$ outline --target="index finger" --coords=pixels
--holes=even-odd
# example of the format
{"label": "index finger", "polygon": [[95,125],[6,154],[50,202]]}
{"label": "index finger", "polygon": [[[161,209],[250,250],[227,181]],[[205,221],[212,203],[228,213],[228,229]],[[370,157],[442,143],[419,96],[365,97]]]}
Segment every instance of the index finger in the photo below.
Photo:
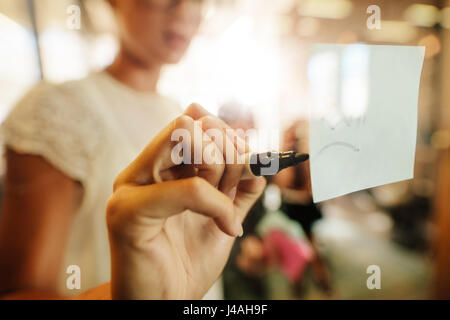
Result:
{"label": "index finger", "polygon": [[[178,129],[188,131],[187,138],[193,137],[194,120],[184,114],[173,121],[161,131],[129,165],[119,174],[114,183],[114,191],[119,185],[128,183],[141,185],[144,184],[153,183],[155,176],[160,175],[156,171],[165,169],[171,166],[175,165],[172,160],[172,153],[175,146],[180,142],[171,140],[174,131]],[[191,143],[191,141],[184,141],[184,143]]]}
{"label": "index finger", "polygon": [[212,116],[212,114],[210,113],[199,104],[195,103],[192,103],[184,112],[183,114],[190,117],[195,120],[199,120],[201,118],[208,116]]}

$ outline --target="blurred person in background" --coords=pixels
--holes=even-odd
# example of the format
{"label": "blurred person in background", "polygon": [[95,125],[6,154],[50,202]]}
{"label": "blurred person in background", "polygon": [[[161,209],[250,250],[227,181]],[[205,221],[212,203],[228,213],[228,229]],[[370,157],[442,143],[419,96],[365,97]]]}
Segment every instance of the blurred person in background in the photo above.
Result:
{"label": "blurred person in background", "polygon": [[[251,209],[243,223],[244,236],[236,240],[232,249],[230,257],[223,273],[225,299],[268,299],[283,296],[290,298],[299,296],[300,290],[291,290],[301,286],[305,268],[312,259],[313,254],[301,230],[301,226],[289,219],[279,210],[280,200],[279,194],[272,189],[279,189],[273,185],[267,188],[265,197],[259,199]],[[244,138],[251,140],[251,130],[256,128],[254,117],[250,109],[237,102],[230,102],[223,105],[218,112],[219,117]],[[281,274],[281,279],[273,277]],[[270,177],[265,178],[270,181]]]}
{"label": "blurred person in background", "polygon": [[44,82],[37,85],[19,102],[2,125],[2,134],[5,142],[7,167],[4,200],[0,222],[0,294],[12,295],[34,291],[33,298],[73,295],[66,287],[66,268],[71,265],[79,265],[81,272],[81,289],[85,290],[110,280],[110,259],[105,214],[107,200],[111,196],[114,178],[144,147],[162,128],[181,113],[179,106],[170,99],[162,96],[156,92],[161,69],[164,65],[177,63],[184,55],[201,22],[203,0],[109,0],[119,26],[121,47],[113,64],[104,71],[92,74],[84,79],[56,85]]}
{"label": "blurred person in background", "polygon": [[[291,219],[300,223],[306,235],[309,240],[314,252],[312,263],[312,273],[314,278],[321,289],[327,294],[331,295],[331,279],[329,270],[324,260],[319,251],[313,231],[314,224],[322,218],[322,214],[319,208],[313,203],[312,196],[309,162],[305,162],[297,166],[285,169],[273,177],[273,181],[281,190],[283,204],[281,208],[287,215]],[[309,130],[308,121],[295,121],[285,132],[282,147],[283,151],[293,151],[303,153],[309,153],[308,134]]]}

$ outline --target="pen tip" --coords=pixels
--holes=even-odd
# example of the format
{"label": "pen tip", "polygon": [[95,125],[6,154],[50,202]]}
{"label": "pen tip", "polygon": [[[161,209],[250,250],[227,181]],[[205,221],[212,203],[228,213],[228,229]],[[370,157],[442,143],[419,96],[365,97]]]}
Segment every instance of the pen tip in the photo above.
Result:
{"label": "pen tip", "polygon": [[309,154],[297,153],[295,155],[295,159],[297,163],[300,163],[308,160],[309,158]]}

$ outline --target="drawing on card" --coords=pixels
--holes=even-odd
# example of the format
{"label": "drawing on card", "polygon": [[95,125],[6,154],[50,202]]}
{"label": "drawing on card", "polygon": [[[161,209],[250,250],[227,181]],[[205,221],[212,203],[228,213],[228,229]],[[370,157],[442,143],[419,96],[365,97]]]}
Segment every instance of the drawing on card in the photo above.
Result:
{"label": "drawing on card", "polygon": [[424,56],[424,47],[366,45],[362,44],[350,45],[331,45],[323,44],[312,47],[308,67],[310,114],[310,135],[309,135],[311,179],[314,202],[318,202],[368,188],[412,178],[413,174],[417,129],[417,114],[418,92]]}

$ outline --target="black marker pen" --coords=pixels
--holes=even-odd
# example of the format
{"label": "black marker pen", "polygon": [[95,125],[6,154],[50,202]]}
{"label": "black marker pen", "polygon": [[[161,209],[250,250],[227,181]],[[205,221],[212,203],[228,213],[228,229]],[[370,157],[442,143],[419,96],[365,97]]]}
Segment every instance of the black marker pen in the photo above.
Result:
{"label": "black marker pen", "polygon": [[299,153],[292,151],[287,152],[277,152],[255,153],[250,154],[246,155],[246,168],[241,179],[242,180],[252,179],[256,177],[265,176],[270,176],[276,174],[282,170],[289,167],[294,166],[309,159],[309,154],[305,154]]}

